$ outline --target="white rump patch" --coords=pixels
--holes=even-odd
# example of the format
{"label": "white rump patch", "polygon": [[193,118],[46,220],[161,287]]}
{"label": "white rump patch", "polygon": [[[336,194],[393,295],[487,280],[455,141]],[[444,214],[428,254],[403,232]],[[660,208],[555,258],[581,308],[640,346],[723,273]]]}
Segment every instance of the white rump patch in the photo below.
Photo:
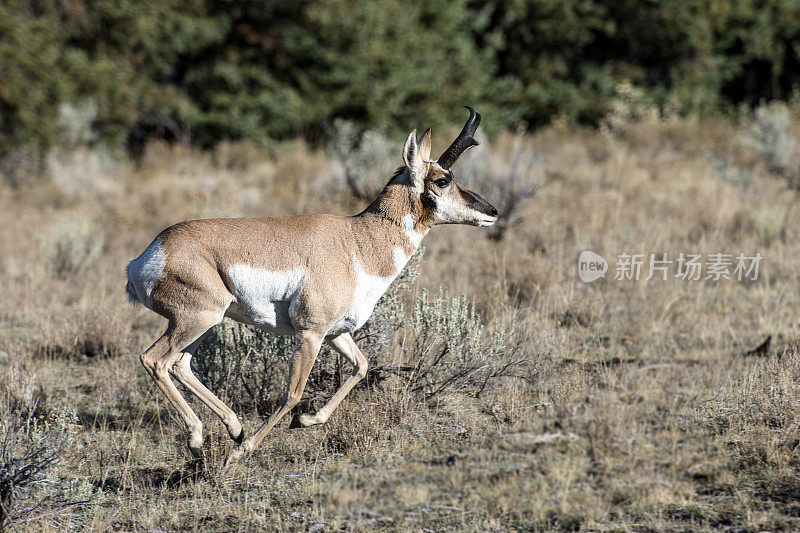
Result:
{"label": "white rump patch", "polygon": [[273,271],[257,268],[244,264],[237,264],[228,269],[227,274],[231,284],[230,290],[236,299],[229,310],[229,314],[235,319],[258,326],[291,333],[293,329],[289,315],[289,305],[301,291],[305,275],[304,269],[299,268],[283,271]]}
{"label": "white rump patch", "polygon": [[129,294],[148,308],[152,309],[152,294],[155,285],[163,276],[164,269],[166,262],[166,256],[160,242],[157,237],[139,257],[129,262],[126,271],[129,285],[133,290],[133,295],[129,289]]}

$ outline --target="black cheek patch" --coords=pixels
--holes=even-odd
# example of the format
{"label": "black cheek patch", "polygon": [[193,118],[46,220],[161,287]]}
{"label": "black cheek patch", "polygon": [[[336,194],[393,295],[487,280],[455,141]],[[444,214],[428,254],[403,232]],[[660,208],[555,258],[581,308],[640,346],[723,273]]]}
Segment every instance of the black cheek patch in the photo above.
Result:
{"label": "black cheek patch", "polygon": [[420,199],[422,205],[423,211],[423,218],[432,218],[436,211],[436,204],[434,198],[432,198],[431,193],[424,193]]}

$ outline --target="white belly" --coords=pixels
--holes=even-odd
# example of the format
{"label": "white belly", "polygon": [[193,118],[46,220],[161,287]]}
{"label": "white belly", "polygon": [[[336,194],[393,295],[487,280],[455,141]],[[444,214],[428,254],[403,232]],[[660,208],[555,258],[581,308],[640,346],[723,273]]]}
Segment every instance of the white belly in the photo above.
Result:
{"label": "white belly", "polygon": [[[235,298],[226,312],[226,316],[242,322],[282,333],[293,334],[294,330],[290,315],[290,305],[299,296],[307,273],[301,268],[284,271],[272,271],[254,268],[248,265],[240,264],[232,266],[227,272],[231,285],[231,291]],[[356,257],[352,256],[351,261],[356,277],[356,286],[349,306],[344,315],[329,328],[328,334],[333,335],[345,332],[352,332],[363,326],[369,318],[376,304],[406,264],[409,258],[399,246],[392,251],[395,271],[392,275],[384,277],[366,273]]]}
{"label": "white belly", "polygon": [[302,268],[285,271],[273,271],[255,268],[248,265],[240,264],[230,268],[227,273],[235,299],[225,314],[236,320],[267,329],[284,333],[293,333],[294,331],[289,314],[289,304],[295,299],[302,289],[305,273]]}

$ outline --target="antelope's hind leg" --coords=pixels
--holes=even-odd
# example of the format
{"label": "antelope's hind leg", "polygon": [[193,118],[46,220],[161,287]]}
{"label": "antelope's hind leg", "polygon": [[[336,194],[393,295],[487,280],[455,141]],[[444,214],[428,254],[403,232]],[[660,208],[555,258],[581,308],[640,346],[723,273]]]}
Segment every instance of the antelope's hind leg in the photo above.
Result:
{"label": "antelope's hind leg", "polygon": [[353,372],[325,405],[314,414],[302,414],[295,416],[290,427],[306,427],[325,423],[341,402],[358,382],[366,376],[368,366],[366,358],[360,351],[349,333],[344,333],[327,341],[339,353],[349,360],[353,367]]}
{"label": "antelope's hind leg", "polygon": [[171,373],[177,380],[209,408],[224,424],[231,438],[238,444],[242,442],[244,435],[242,426],[235,412],[230,408],[203,384],[193,373],[190,365],[192,356],[201,343],[206,334],[203,334],[188,347],[183,352],[178,360],[172,368]]}
{"label": "antelope's hind leg", "polygon": [[140,357],[141,362],[148,373],[170,402],[177,410],[189,433],[188,444],[190,450],[195,457],[200,457],[203,442],[202,429],[202,422],[183,397],[169,376],[173,366],[182,356],[182,350],[190,345],[209,328],[193,324],[189,321],[170,319],[166,332],[147,350]]}

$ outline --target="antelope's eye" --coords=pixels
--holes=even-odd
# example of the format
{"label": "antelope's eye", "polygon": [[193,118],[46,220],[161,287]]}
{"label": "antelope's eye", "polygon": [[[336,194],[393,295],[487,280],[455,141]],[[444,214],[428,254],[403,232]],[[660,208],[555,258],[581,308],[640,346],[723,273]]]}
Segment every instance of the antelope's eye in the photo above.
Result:
{"label": "antelope's eye", "polygon": [[444,177],[436,180],[434,182],[435,185],[440,188],[444,188],[448,186],[450,182],[449,178]]}

